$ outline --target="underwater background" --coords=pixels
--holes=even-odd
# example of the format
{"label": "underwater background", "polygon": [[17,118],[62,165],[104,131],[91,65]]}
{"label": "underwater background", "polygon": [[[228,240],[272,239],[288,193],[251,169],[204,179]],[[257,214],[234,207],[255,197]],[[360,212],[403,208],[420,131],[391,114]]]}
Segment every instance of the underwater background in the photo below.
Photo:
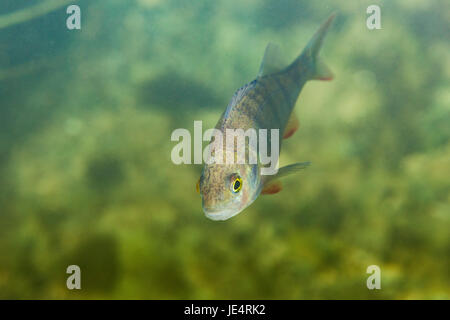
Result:
{"label": "underwater background", "polygon": [[[214,0],[58,1],[2,0],[0,4],[0,298],[5,299],[308,299],[450,299],[450,9],[446,0],[350,1],[252,0]],[[239,215],[222,223],[205,218],[195,186],[201,172],[201,165],[173,165],[170,156],[175,143],[169,139],[174,128],[186,128],[192,132],[194,120],[204,120],[204,129],[214,126],[236,89],[255,78],[268,41],[278,42],[288,60],[294,59],[323,21],[333,12],[339,13],[325,40],[320,54],[336,75],[332,82],[308,81],[300,95],[295,111],[301,122],[299,131],[282,145],[280,165],[309,160],[313,164],[303,173],[283,179],[284,190],[276,195],[262,197]],[[73,264],[81,266],[81,290],[66,289],[66,267]],[[81,30],[67,30],[67,5],[76,3],[81,9]],[[368,30],[366,8],[373,3],[381,7],[381,30]],[[368,290],[366,267],[377,264],[381,269],[381,290]]]}

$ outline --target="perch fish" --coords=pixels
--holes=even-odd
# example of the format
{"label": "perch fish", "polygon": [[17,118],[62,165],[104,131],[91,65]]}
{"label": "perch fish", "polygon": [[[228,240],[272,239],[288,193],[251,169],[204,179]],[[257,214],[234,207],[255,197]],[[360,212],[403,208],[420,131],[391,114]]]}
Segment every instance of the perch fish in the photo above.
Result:
{"label": "perch fish", "polygon": [[[239,128],[246,130],[250,128],[259,129],[276,129],[280,131],[278,145],[281,149],[281,141],[293,135],[300,125],[293,110],[300,92],[307,80],[331,80],[333,76],[329,69],[317,56],[327,31],[335,16],[333,14],[318,30],[298,57],[289,65],[283,68],[279,67],[276,47],[271,44],[267,46],[259,73],[256,79],[245,85],[236,92],[216,125],[216,129],[225,133],[225,129],[235,129]],[[226,220],[236,215],[253,203],[260,194],[274,194],[281,190],[279,178],[298,171],[308,166],[309,162],[296,163],[280,168],[275,175],[261,175],[262,164],[259,158],[256,164],[234,164],[205,163],[200,178],[197,184],[197,191],[201,194],[203,211],[207,217],[213,220]],[[267,145],[271,144],[269,135]]]}

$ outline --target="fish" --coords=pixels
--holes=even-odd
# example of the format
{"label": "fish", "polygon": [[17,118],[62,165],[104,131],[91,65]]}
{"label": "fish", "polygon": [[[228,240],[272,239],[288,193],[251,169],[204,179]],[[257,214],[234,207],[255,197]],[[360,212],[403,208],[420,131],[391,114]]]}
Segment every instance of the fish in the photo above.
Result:
{"label": "fish", "polygon": [[[333,13],[320,27],[297,58],[286,67],[280,67],[278,50],[276,46],[271,43],[267,45],[258,75],[255,79],[238,89],[218,121],[215,128],[224,133],[226,129],[264,129],[268,130],[277,129],[283,134],[278,135],[278,145],[280,149],[282,140],[291,137],[299,127],[299,122],[293,110],[300,92],[307,81],[312,80],[333,80],[333,74],[320,58],[318,54],[328,29],[335,17]],[[282,187],[279,179],[290,174],[295,173],[309,166],[310,162],[301,162],[288,165],[278,169],[276,174],[261,174],[261,170],[267,166],[259,160],[255,163],[205,163],[197,184],[197,192],[201,195],[204,214],[211,220],[226,220],[237,215],[249,206],[262,194],[274,194],[281,191]],[[212,156],[221,151],[225,154],[230,152],[236,155],[240,146],[236,144],[233,150],[228,149],[223,142],[211,141]],[[246,156],[255,151],[246,141]],[[269,151],[272,143],[271,135],[268,135],[267,143]]]}

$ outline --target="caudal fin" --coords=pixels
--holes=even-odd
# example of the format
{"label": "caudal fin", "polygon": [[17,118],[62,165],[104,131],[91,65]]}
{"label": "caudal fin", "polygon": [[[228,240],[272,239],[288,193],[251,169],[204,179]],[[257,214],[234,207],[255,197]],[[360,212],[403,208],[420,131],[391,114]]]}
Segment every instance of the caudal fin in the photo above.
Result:
{"label": "caudal fin", "polygon": [[324,39],[329,28],[336,15],[337,14],[332,14],[322,25],[310,40],[305,48],[298,58],[294,61],[290,67],[294,70],[305,70],[305,66],[308,73],[308,79],[313,80],[333,80],[333,75],[329,68],[323,63],[318,55]]}

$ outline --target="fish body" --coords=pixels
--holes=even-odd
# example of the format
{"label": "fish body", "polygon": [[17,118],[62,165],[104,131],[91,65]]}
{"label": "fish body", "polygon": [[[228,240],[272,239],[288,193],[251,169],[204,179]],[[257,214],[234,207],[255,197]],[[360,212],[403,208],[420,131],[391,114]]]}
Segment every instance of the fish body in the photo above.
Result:
{"label": "fish body", "polygon": [[[278,142],[278,147],[281,148],[282,139],[290,136],[298,129],[298,123],[293,112],[298,96],[304,85],[309,80],[332,80],[332,75],[328,68],[318,59],[318,53],[327,30],[333,19],[333,14],[315,34],[301,54],[288,67],[280,68],[277,64],[276,47],[270,44],[266,49],[258,77],[254,80],[237,90],[215,127],[225,134],[227,129],[241,129],[245,131],[249,129],[266,129],[269,133],[271,129],[279,129]],[[275,193],[281,190],[278,178],[306,167],[308,162],[298,163],[281,168],[276,175],[261,175],[261,169],[265,167],[258,158],[258,163],[240,163],[225,164],[213,163],[204,165],[198,184],[198,190],[202,196],[202,204],[206,217],[215,220],[225,220],[237,214],[250,205],[261,193],[268,194]],[[235,145],[233,150],[226,149],[225,143],[214,141],[212,148],[220,148],[223,153],[231,152],[235,158],[239,147],[246,147],[246,157],[252,152],[257,153],[256,147],[246,141],[244,146]],[[267,149],[270,150],[273,142],[271,134],[267,134]]]}

